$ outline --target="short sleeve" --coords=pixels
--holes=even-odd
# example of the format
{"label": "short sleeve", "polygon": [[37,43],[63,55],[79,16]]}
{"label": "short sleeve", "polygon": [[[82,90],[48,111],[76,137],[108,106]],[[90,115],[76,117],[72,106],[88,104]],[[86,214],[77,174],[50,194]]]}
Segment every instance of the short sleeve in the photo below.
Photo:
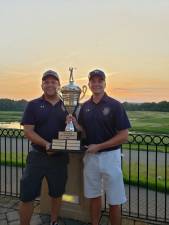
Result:
{"label": "short sleeve", "polygon": [[34,125],[35,123],[35,119],[34,106],[33,102],[29,102],[26,107],[21,121],[21,125]]}
{"label": "short sleeve", "polygon": [[83,120],[84,122],[83,117],[83,105],[82,105],[79,112],[78,118],[78,122],[80,126],[84,127],[84,123]]}
{"label": "short sleeve", "polygon": [[115,126],[117,130],[121,130],[131,128],[131,125],[126,112],[122,104],[120,103],[119,103],[116,108],[115,111]]}

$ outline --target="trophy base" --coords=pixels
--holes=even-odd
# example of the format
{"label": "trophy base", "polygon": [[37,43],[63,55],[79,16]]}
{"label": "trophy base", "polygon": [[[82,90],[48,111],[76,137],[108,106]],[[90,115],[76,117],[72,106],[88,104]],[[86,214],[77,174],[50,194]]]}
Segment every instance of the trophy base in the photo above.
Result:
{"label": "trophy base", "polygon": [[80,145],[80,141],[78,140],[66,140],[54,139],[52,142],[52,150],[81,150]]}
{"label": "trophy base", "polygon": [[59,132],[58,137],[58,139],[54,139],[52,142],[52,149],[55,150],[78,150],[82,149],[80,147],[80,140],[77,140],[77,132],[69,131],[62,131],[64,132]]}

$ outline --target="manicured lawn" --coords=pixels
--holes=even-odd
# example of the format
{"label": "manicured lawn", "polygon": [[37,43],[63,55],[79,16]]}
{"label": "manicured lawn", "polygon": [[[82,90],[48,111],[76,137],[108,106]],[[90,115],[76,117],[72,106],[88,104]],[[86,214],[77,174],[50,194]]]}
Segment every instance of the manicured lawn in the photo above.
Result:
{"label": "manicured lawn", "polygon": [[[132,127],[130,130],[130,131],[139,132],[137,133],[142,132],[164,134],[169,134],[169,112],[159,112],[141,111],[128,111],[127,113],[131,122],[132,126]],[[23,112],[9,111],[0,111],[0,122],[12,122],[21,121],[21,119]]]}
{"label": "manicured lawn", "polygon": [[17,167],[25,166],[26,160],[26,158],[27,154],[23,153],[23,155],[20,153],[12,153],[6,152],[6,154],[3,152],[1,152],[0,157],[0,165],[13,166],[19,166]]}
{"label": "manicured lawn", "polygon": [[[148,173],[147,172],[147,168],[145,164],[139,164],[139,169],[137,163],[132,163],[129,165],[128,163],[124,162],[123,163],[123,171],[124,179],[125,183],[129,183],[128,184],[142,187],[146,187],[149,189],[156,190],[157,188],[157,191],[163,192],[167,191],[168,194],[169,192],[169,176],[167,177],[166,182],[166,191],[165,188],[165,167],[163,166],[158,166],[158,168],[152,165],[149,165],[148,169]],[[167,174],[169,174],[169,164],[166,169]],[[138,168],[139,170],[139,177],[138,174]]]}
{"label": "manicured lawn", "polygon": [[127,113],[131,122],[132,126],[132,127],[131,131],[140,132],[154,133],[163,134],[169,134],[169,112],[159,112],[141,111],[128,111]]}
{"label": "manicured lawn", "polygon": [[20,122],[21,120],[21,119],[23,112],[11,111],[0,111],[0,122]]}

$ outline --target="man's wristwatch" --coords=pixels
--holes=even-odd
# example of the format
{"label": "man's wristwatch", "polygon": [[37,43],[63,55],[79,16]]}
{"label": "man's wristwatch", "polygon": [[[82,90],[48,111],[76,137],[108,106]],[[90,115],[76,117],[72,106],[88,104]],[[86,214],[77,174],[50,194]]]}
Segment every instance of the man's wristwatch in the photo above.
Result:
{"label": "man's wristwatch", "polygon": [[51,143],[47,143],[46,146],[46,151],[50,151],[51,149]]}

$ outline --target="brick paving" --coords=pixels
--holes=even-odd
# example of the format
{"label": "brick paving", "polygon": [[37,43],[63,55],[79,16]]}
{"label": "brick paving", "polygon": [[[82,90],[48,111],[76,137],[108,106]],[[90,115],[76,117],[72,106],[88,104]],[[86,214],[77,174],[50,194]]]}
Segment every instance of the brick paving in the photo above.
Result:
{"label": "brick paving", "polygon": [[[18,211],[19,207],[19,199],[17,198],[12,197],[0,196],[0,225],[19,225],[19,215]],[[35,202],[35,207],[33,215],[31,221],[30,225],[49,225],[50,223],[50,219],[49,215],[43,215],[39,213],[39,203],[37,202]],[[77,221],[60,218],[59,221],[59,225],[88,225],[78,221]]]}
{"label": "brick paving", "polygon": [[[19,215],[18,211],[19,207],[19,199],[14,197],[0,196],[0,225],[19,225]],[[31,221],[30,225],[49,225],[50,223],[50,216],[48,215],[40,214],[39,211],[39,203],[40,202],[36,201],[34,207],[34,212]],[[154,224],[159,225],[165,225],[169,223],[147,223],[143,221],[135,220],[130,219],[132,218],[123,217],[123,221],[122,224],[125,225],[150,225]],[[90,224],[86,224],[79,221],[77,221],[70,219],[60,218],[59,221],[59,225],[92,225]],[[100,225],[108,225],[108,217],[105,215],[103,215],[101,220]]]}

